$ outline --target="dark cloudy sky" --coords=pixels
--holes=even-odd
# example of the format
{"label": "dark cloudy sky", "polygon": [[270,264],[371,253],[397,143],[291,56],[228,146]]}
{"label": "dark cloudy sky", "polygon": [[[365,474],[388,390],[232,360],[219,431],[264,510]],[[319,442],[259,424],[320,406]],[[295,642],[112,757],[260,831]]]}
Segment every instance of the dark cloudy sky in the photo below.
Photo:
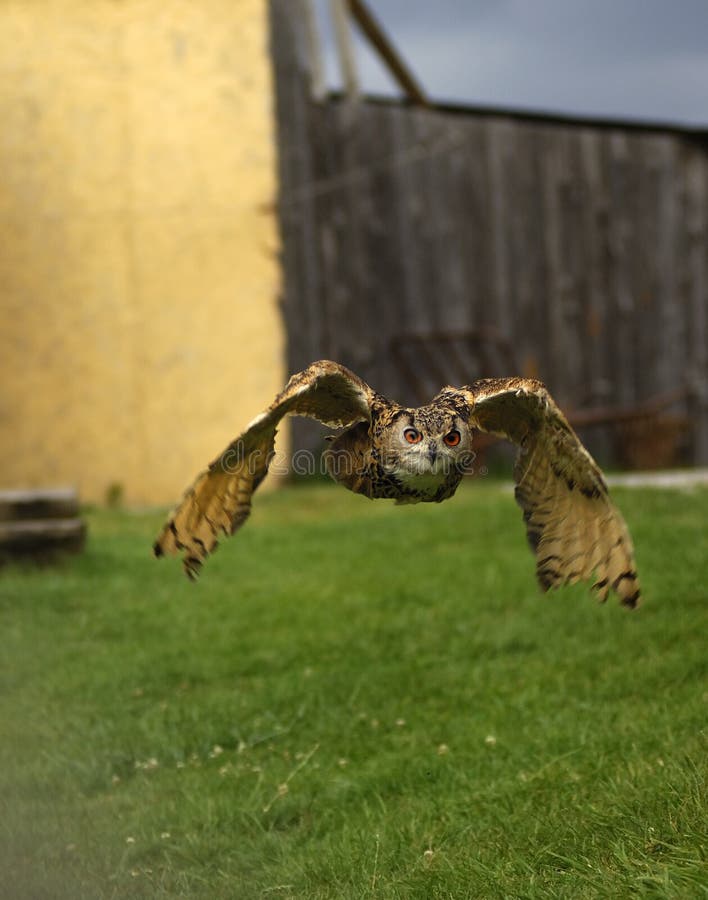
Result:
{"label": "dark cloudy sky", "polygon": [[[708,0],[369,0],[369,4],[430,96],[435,99],[582,114],[708,125]],[[362,42],[357,41],[360,76],[365,91],[373,93],[396,93],[388,77]],[[335,86],[339,80],[328,21],[326,0],[316,0],[326,44],[328,81]]]}

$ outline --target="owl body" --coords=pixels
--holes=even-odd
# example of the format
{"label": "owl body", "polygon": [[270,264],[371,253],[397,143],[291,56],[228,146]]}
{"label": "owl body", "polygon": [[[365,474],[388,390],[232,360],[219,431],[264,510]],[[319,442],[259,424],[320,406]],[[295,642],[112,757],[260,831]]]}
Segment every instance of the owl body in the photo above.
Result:
{"label": "owl body", "polygon": [[324,455],[328,472],[335,481],[350,490],[373,499],[393,499],[399,504],[423,502],[440,502],[452,496],[473,459],[470,430],[464,412],[450,403],[438,402],[438,397],[429,405],[417,408],[403,407],[379,396],[379,403],[373,403],[371,421],[360,423],[331,438],[331,445]]}
{"label": "owl body", "polygon": [[249,518],[253,493],[265,477],[274,454],[275,431],[286,414],[310,417],[341,431],[332,437],[324,458],[331,478],[348,489],[374,499],[391,499],[399,503],[440,502],[452,497],[473,459],[472,435],[474,428],[506,438],[519,448],[514,468],[515,498],[521,507],[529,545],[536,558],[536,575],[543,591],[586,580],[602,602],[613,592],[628,608],[638,605],[640,592],[632,542],[624,520],[610,498],[602,473],[541,382],[517,377],[481,379],[459,388],[444,387],[428,406],[406,408],[382,396],[346,367],[324,359],[295,374],[272,403],[196,478],[162,528],[153,547],[157,556],[182,554],[186,575],[195,579],[205,559],[217,548],[219,536],[234,534]]}

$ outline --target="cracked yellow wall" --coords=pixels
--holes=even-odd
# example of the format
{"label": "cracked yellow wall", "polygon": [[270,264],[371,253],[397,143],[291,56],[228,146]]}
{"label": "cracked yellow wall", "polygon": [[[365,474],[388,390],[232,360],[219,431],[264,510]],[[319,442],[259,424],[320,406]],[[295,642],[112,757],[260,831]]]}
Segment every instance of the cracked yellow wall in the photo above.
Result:
{"label": "cracked yellow wall", "polygon": [[271,208],[276,194],[273,102],[267,39],[266,0],[2,0],[0,12],[0,488],[76,483],[84,500],[101,502],[117,484],[131,504],[168,504],[176,500],[186,482],[271,400],[284,378],[281,325],[277,307],[279,287],[276,222]]}

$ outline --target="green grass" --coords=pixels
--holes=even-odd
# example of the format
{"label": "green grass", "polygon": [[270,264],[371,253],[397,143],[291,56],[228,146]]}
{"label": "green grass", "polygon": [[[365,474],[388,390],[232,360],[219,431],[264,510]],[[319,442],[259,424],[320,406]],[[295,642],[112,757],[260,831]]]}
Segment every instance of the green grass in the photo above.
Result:
{"label": "green grass", "polygon": [[88,552],[56,569],[0,571],[0,895],[4,898],[358,898],[692,898],[708,896],[706,770],[708,695],[708,593],[708,492],[616,491],[634,535],[646,602],[633,614],[614,603],[598,607],[582,586],[543,596],[536,589],[519,510],[498,483],[465,485],[452,502],[399,509],[317,484],[259,496],[251,523],[207,564],[199,584],[188,584],[175,561],[153,561],[148,550],[161,515],[97,512],[91,515]]}

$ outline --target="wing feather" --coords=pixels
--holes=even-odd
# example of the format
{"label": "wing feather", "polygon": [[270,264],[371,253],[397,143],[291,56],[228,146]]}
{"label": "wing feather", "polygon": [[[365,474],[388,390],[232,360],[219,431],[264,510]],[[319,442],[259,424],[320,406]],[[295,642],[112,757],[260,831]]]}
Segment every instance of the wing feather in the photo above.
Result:
{"label": "wing feather", "polygon": [[333,427],[347,426],[370,419],[372,403],[376,395],[369,386],[344,366],[328,361],[319,361],[293,376],[265,412],[254,419],[243,433],[238,437],[196,478],[166,522],[156,540],[153,548],[156,556],[182,554],[185,573],[195,579],[205,558],[217,548],[220,534],[231,535],[244,523],[250,514],[252,495],[267,473],[273,455],[276,431],[281,419],[288,414],[311,417]]}
{"label": "wing feather", "polygon": [[530,545],[536,557],[538,581],[544,590],[579,581],[594,581],[593,588],[600,600],[605,601],[612,590],[623,604],[633,608],[640,600],[640,590],[631,538],[622,516],[610,498],[602,473],[542,384],[529,378],[482,379],[463,389],[471,408],[470,425],[506,438],[520,446],[514,472],[516,484],[515,496],[522,509]]}

